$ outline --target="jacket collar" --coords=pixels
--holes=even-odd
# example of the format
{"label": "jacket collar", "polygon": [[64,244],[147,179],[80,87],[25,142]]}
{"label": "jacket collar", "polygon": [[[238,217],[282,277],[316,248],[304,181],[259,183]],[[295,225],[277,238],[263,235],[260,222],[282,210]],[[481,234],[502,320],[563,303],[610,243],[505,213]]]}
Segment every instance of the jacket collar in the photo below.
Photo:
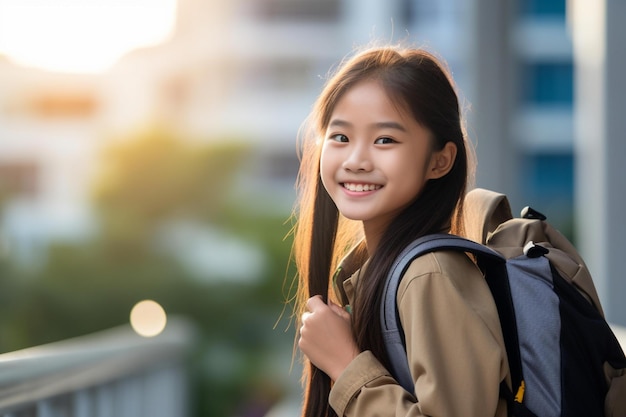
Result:
{"label": "jacket collar", "polygon": [[366,268],[368,261],[368,254],[366,248],[365,241],[362,240],[342,259],[333,276],[333,287],[336,294],[343,304],[350,304],[354,297],[354,290],[358,276],[360,271]]}

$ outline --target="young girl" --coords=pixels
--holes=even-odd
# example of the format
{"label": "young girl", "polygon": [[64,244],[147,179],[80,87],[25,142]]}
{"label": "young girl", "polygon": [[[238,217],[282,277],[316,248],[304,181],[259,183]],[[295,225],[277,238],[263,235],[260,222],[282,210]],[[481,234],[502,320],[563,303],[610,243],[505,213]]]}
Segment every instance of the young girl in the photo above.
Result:
{"label": "young girl", "polygon": [[416,258],[407,271],[398,290],[398,309],[406,339],[407,355],[416,392],[406,392],[390,375],[379,321],[382,287],[393,260],[411,241],[423,235],[438,232],[462,233],[461,217],[468,173],[467,153],[458,100],[450,77],[434,56],[423,50],[383,47],[363,51],[346,62],[326,84],[310,118],[312,133],[304,147],[299,182],[300,194],[294,248],[299,280],[296,313],[300,317],[298,346],[308,360],[303,416],[416,416],[471,417],[506,416],[506,405],[499,397],[499,382],[508,378],[508,367],[496,308],[483,277],[470,258],[461,253],[441,251]]}

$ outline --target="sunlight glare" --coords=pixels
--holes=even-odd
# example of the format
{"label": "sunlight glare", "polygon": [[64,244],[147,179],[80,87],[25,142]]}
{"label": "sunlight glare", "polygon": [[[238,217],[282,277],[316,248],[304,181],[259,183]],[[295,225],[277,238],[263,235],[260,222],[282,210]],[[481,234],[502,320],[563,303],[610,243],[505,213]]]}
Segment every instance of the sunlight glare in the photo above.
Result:
{"label": "sunlight glare", "polygon": [[18,64],[45,69],[50,71],[95,73],[105,71],[127,52],[139,47],[153,45],[163,41],[170,35],[175,23],[176,15],[176,0],[0,0],[0,52]]}
{"label": "sunlight glare", "polygon": [[167,320],[166,313],[160,304],[152,300],[144,300],[137,303],[132,309],[130,315],[130,320],[131,326],[135,332],[144,337],[151,337],[159,335],[165,328]]}

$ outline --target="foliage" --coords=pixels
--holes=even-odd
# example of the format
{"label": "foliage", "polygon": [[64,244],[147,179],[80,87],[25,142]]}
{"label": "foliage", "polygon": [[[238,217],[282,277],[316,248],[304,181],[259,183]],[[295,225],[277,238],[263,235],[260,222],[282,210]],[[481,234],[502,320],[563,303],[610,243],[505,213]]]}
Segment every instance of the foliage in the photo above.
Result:
{"label": "foliage", "polygon": [[182,141],[170,132],[155,129],[146,132],[133,139],[123,139],[104,150],[101,169],[94,185],[94,202],[101,216],[104,238],[116,243],[131,242],[136,239],[143,240],[139,244],[145,244],[161,222],[174,217],[199,217],[206,221],[215,221],[227,202],[238,169],[250,150],[236,142],[219,142],[212,145],[200,145]]}
{"label": "foliage", "polygon": [[[282,291],[291,244],[284,238],[288,231],[285,213],[258,213],[250,209],[255,202],[241,200],[234,192],[242,167],[254,150],[234,141],[214,143],[183,140],[171,132],[154,129],[134,137],[118,139],[103,151],[93,189],[93,204],[98,221],[98,232],[89,240],[80,244],[57,243],[51,246],[45,267],[32,276],[6,263],[0,263],[0,350],[9,351],[93,332],[127,323],[130,310],[136,302],[147,298],[157,300],[169,314],[186,316],[195,322],[201,334],[192,359],[192,376],[195,382],[195,407],[197,416],[222,416],[231,414],[249,394],[250,381],[263,380],[263,357],[279,344],[291,343],[290,336],[281,330],[272,330],[283,309],[285,296]],[[178,258],[155,245],[155,240],[165,223],[176,219],[191,219],[198,224],[215,225],[262,248],[268,262],[261,279],[245,284],[223,277],[218,281],[200,281],[194,278]],[[224,373],[213,355],[227,350],[233,356],[231,372]]]}

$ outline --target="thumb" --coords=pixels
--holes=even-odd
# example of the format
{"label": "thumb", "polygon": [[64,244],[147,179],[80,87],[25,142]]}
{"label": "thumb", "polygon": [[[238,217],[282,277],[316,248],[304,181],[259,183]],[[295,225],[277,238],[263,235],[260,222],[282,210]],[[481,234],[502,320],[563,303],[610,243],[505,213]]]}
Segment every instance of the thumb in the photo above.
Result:
{"label": "thumb", "polygon": [[348,318],[351,316],[350,315],[345,309],[329,300],[328,304],[330,309],[336,314],[344,318]]}

